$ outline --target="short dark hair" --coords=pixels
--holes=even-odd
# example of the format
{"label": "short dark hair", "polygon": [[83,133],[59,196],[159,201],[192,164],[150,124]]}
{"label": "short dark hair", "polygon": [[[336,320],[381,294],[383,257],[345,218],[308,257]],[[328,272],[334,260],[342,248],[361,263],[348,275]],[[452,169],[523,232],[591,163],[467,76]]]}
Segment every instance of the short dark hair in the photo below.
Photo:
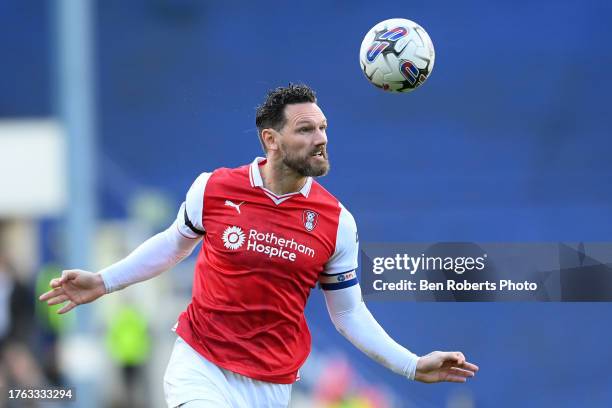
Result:
{"label": "short dark hair", "polygon": [[268,128],[272,128],[278,131],[285,125],[286,119],[284,112],[285,106],[290,104],[305,103],[317,103],[315,91],[305,84],[290,84],[286,87],[279,87],[269,91],[263,104],[257,107],[256,114],[256,124],[260,141],[265,152],[266,148],[262,138],[262,130]]}

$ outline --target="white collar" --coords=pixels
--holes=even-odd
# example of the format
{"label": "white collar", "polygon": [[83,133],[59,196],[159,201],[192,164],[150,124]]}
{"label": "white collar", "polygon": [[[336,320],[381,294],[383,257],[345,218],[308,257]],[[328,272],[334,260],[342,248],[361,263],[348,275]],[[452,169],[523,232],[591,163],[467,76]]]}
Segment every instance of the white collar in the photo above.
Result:
{"label": "white collar", "polygon": [[271,196],[275,202],[279,200],[281,202],[293,195],[297,194],[301,194],[307,198],[310,192],[313,180],[312,177],[307,177],[306,183],[304,185],[299,191],[278,196],[263,186],[263,180],[261,176],[259,165],[266,160],[266,158],[260,157],[256,157],[254,161],[251,164],[249,170],[249,175],[250,183],[252,187],[259,187],[263,189],[267,194]]}

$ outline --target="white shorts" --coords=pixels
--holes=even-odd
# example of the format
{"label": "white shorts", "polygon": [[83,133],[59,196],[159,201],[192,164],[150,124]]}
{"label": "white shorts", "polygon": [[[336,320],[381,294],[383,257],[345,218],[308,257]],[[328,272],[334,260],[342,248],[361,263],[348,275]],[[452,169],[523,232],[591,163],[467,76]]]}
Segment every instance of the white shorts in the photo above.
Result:
{"label": "white shorts", "polygon": [[191,401],[198,401],[202,403],[198,406],[217,408],[255,408],[259,407],[286,408],[290,401],[292,384],[278,384],[260,381],[226,370],[210,362],[192,348],[182,339],[178,337],[175,343],[164,377],[164,389],[166,401],[169,408],[174,408]]}

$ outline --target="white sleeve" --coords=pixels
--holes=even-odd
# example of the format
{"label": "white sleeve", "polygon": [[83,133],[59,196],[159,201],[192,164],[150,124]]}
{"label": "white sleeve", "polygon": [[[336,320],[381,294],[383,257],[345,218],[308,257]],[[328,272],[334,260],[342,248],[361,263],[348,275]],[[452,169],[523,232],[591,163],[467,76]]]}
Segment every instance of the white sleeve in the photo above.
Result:
{"label": "white sleeve", "polygon": [[196,179],[187,193],[186,198],[179,210],[175,222],[166,230],[152,237],[143,243],[124,259],[100,271],[107,293],[121,289],[135,283],[150,279],[169,269],[188,256],[199,242],[204,232],[202,222],[204,190],[211,173],[202,173]]}
{"label": "white sleeve", "polygon": [[185,237],[192,238],[196,238],[203,235],[205,231],[202,220],[203,216],[204,200],[204,193],[206,185],[212,173],[200,173],[186,194],[186,198],[180,209],[176,220],[179,230]]}
{"label": "white sleeve", "polygon": [[332,275],[352,271],[356,269],[358,265],[357,259],[358,257],[358,238],[356,224],[352,215],[345,207],[340,204],[341,211],[339,217],[339,222],[336,239],[336,244],[335,251],[326,264],[324,272],[325,275]]}
{"label": "white sleeve", "polygon": [[138,247],[124,259],[100,271],[107,293],[122,289],[132,284],[150,279],[171,268],[189,255],[202,238],[187,238],[180,232],[176,220],[168,229],[150,238]]}
{"label": "white sleeve", "polygon": [[410,379],[414,379],[419,357],[394,341],[384,330],[371,314],[362,299],[359,284],[337,290],[323,290],[329,314],[334,325],[338,331],[354,345],[368,356],[394,372]]}

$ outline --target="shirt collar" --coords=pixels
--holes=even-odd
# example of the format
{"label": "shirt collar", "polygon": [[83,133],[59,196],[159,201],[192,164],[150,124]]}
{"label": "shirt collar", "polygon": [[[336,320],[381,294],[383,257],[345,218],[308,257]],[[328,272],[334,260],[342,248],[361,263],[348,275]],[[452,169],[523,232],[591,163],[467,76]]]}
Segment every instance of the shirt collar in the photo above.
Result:
{"label": "shirt collar", "polygon": [[[273,194],[263,186],[263,180],[261,176],[260,169],[260,164],[265,164],[266,158],[260,157],[256,157],[254,161],[250,164],[249,174],[250,182],[252,187],[259,187]],[[307,198],[310,192],[312,184],[312,177],[307,177],[306,183],[304,185],[298,192],[293,193],[289,193],[278,197],[283,197],[294,194],[299,193]]]}

